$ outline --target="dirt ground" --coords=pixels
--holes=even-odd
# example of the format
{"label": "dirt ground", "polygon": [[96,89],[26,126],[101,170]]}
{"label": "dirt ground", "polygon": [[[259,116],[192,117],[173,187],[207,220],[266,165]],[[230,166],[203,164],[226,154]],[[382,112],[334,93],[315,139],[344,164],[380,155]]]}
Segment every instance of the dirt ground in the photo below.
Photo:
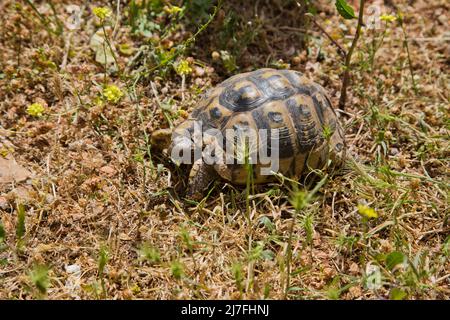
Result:
{"label": "dirt ground", "polygon": [[[322,180],[323,184],[313,196],[314,183],[300,178],[297,192],[287,180],[251,188],[239,187],[216,180],[202,202],[187,201],[179,191],[186,188],[185,170],[177,168],[156,151],[149,138],[156,129],[174,126],[187,118],[203,92],[234,74],[264,67],[297,69],[327,89],[337,109],[344,67],[338,45],[348,52],[356,30],[357,20],[344,20],[330,1],[313,1],[310,19],[294,1],[226,1],[213,17],[214,7],[208,0],[183,1],[27,1],[1,0],[0,5],[0,207],[0,299],[446,299],[450,298],[449,175],[449,4],[446,0],[386,1],[366,1],[366,19],[379,13],[376,28],[364,27],[353,56],[346,109],[338,113],[346,133],[347,151],[359,165],[348,165]],[[357,12],[359,1],[349,1]]]}

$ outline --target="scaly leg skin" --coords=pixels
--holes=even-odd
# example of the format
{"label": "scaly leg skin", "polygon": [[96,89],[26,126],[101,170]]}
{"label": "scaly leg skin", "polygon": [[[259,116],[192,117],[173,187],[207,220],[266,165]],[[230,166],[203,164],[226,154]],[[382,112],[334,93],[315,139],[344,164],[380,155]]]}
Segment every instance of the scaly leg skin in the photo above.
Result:
{"label": "scaly leg skin", "polygon": [[205,164],[202,159],[198,159],[193,165],[189,177],[189,183],[187,195],[188,198],[198,201],[203,197],[208,186],[211,182],[217,178],[217,174],[214,169],[213,166]]}

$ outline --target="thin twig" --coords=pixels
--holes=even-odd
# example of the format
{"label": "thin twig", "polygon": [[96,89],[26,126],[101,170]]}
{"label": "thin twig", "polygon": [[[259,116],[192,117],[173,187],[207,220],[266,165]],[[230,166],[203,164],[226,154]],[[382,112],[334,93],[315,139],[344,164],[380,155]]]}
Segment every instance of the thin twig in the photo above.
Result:
{"label": "thin twig", "polygon": [[116,17],[112,34],[112,39],[116,39],[115,38],[117,35],[119,29],[121,16],[120,11],[120,0],[117,0],[116,11]]}
{"label": "thin twig", "polygon": [[360,0],[360,4],[359,13],[358,19],[357,30],[350,49],[346,56],[345,67],[342,86],[341,89],[341,93],[339,103],[339,108],[343,110],[345,109],[346,98],[347,94],[347,88],[349,84],[350,78],[350,68],[351,58],[354,51],[356,47],[361,32],[361,28],[363,24],[363,19],[365,0]]}
{"label": "thin twig", "polygon": [[404,38],[403,42],[403,46],[406,48],[408,61],[409,69],[411,77],[414,92],[417,96],[418,92],[417,85],[414,77],[414,73],[412,65],[412,61],[409,48],[408,42],[408,38],[406,30],[403,22],[403,18],[399,12],[398,15],[397,13],[399,23],[403,33]]}
{"label": "thin twig", "polygon": [[308,16],[311,20],[314,25],[331,41],[331,43],[335,45],[338,49],[338,53],[344,58],[348,57],[347,56],[347,53],[345,49],[336,41],[335,41],[327,31],[315,20],[313,15],[307,14],[304,16]]}

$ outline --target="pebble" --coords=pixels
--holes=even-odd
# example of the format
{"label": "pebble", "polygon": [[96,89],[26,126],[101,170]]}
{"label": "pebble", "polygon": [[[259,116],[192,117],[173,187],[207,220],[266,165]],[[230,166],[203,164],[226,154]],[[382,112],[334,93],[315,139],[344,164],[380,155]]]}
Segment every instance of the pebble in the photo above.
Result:
{"label": "pebble", "polygon": [[0,209],[4,210],[8,209],[9,205],[7,199],[5,197],[1,196],[0,197]]}
{"label": "pebble", "polygon": [[211,56],[214,61],[219,61],[221,56],[220,57],[220,53],[216,51],[215,51],[213,52],[212,52]]}
{"label": "pebble", "polygon": [[398,149],[394,147],[393,147],[391,148],[390,149],[390,153],[393,157],[394,156],[400,153],[399,149]]}
{"label": "pebble", "polygon": [[205,74],[205,69],[202,68],[198,66],[195,67],[195,72],[196,76],[201,77],[203,77]]}

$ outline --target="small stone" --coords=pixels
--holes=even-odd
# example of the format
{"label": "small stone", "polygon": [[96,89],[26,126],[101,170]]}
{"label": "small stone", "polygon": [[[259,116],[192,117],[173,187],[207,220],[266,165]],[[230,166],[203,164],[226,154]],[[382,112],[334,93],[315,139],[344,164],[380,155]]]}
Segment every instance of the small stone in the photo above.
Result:
{"label": "small stone", "polygon": [[24,181],[30,177],[31,173],[28,169],[20,165],[11,157],[4,158],[0,156],[0,185],[5,184]]}
{"label": "small stone", "polygon": [[449,21],[446,15],[444,14],[443,14],[438,17],[438,21],[443,25],[446,26],[444,25],[448,25]]}
{"label": "small stone", "polygon": [[194,70],[195,70],[195,72],[196,76],[201,77],[205,75],[205,69],[202,68],[198,66],[196,66]]}
{"label": "small stone", "polygon": [[380,246],[382,251],[385,252],[391,252],[393,250],[393,246],[392,245],[389,241],[384,239],[380,239]]}
{"label": "small stone", "polygon": [[425,114],[428,116],[433,115],[435,112],[434,108],[432,107],[434,106],[426,106],[424,110]]}
{"label": "small stone", "polygon": [[129,300],[127,299],[131,299],[133,298],[133,294],[131,290],[130,289],[126,289],[122,291],[122,294],[123,298]]}
{"label": "small stone", "polygon": [[119,239],[123,241],[131,241],[132,239],[131,237],[124,233],[122,233],[119,235]]}
{"label": "small stone", "polygon": [[0,197],[0,209],[5,210],[9,207],[8,201],[5,197],[1,196]]}
{"label": "small stone", "polygon": [[350,264],[349,270],[350,274],[355,275],[356,275],[360,273],[360,269],[358,265],[356,263],[352,262],[351,266]]}
{"label": "small stone", "polygon": [[75,264],[71,265],[69,265],[65,266],[65,269],[67,273],[74,274],[81,274],[81,269],[79,265]]}
{"label": "small stone", "polygon": [[163,87],[161,90],[162,95],[163,94],[167,94],[169,90],[167,87]]}
{"label": "small stone", "polygon": [[110,177],[115,175],[116,174],[116,170],[111,166],[102,166],[104,167],[100,168],[100,172],[101,172]]}
{"label": "small stone", "polygon": [[384,136],[387,140],[391,140],[393,136],[392,132],[388,130],[386,132],[385,130]]}
{"label": "small stone", "polygon": [[329,267],[325,267],[323,270],[325,277],[328,279],[333,277],[335,273],[335,270],[333,268]]}
{"label": "small stone", "polygon": [[410,181],[410,187],[412,190],[416,190],[419,189],[420,185],[420,179],[415,178]]}
{"label": "small stone", "polygon": [[362,294],[361,288],[357,286],[352,286],[354,287],[349,288],[349,292],[350,298],[357,298],[361,296]]}
{"label": "small stone", "polygon": [[399,149],[398,149],[394,147],[393,147],[391,148],[390,149],[390,153],[393,157],[394,156],[400,153]]}
{"label": "small stone", "polygon": [[195,81],[194,81],[197,86],[202,86],[206,83],[205,82],[202,78],[196,78]]}
{"label": "small stone", "polygon": [[110,278],[110,279],[114,280],[114,281],[118,279],[119,278],[119,274],[116,269],[112,268],[111,267],[108,274]]}
{"label": "small stone", "polygon": [[219,61],[221,56],[219,52],[215,51],[213,52],[212,52],[211,56],[214,61]]}
{"label": "small stone", "polygon": [[299,65],[301,62],[302,61],[300,57],[298,56],[296,56],[292,58],[292,64],[295,65]]}
{"label": "small stone", "polygon": [[18,199],[25,202],[30,202],[34,201],[33,196],[32,188],[29,186],[22,186],[22,185],[15,188],[9,192],[7,196],[12,200],[16,200]]}

